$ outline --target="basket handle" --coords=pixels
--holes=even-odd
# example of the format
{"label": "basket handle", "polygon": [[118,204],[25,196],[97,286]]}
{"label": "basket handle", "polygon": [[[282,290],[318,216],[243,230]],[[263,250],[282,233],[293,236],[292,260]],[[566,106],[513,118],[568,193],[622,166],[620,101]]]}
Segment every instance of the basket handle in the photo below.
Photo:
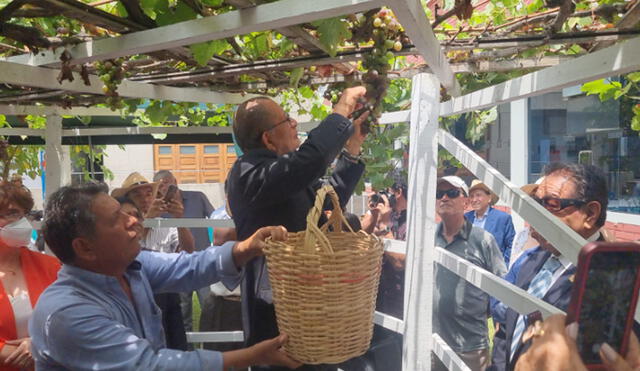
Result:
{"label": "basket handle", "polygon": [[[326,185],[318,189],[314,205],[310,210],[307,216],[307,231],[306,229],[304,248],[308,251],[312,251],[315,247],[316,241],[324,251],[334,253],[331,245],[324,233],[331,225],[334,231],[341,231],[343,223],[347,226],[349,230],[354,233],[344,217],[337,194],[331,185]],[[327,195],[330,197],[334,208],[328,221],[322,227],[318,227],[318,222],[323,211],[324,202]]]}

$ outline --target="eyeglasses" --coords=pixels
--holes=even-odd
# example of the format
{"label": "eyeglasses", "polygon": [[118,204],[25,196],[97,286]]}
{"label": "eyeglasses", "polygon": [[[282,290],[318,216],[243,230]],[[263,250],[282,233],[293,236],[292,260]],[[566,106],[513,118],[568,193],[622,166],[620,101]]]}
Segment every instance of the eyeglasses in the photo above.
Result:
{"label": "eyeglasses", "polygon": [[268,131],[270,131],[283,124],[288,122],[290,127],[293,127],[294,120],[287,114],[284,120],[281,121],[277,123],[267,130]]}
{"label": "eyeglasses", "polygon": [[546,197],[540,198],[533,196],[532,198],[537,202],[548,210],[552,212],[557,212],[562,210],[571,206],[580,207],[588,203],[582,200],[567,198]]}
{"label": "eyeglasses", "polygon": [[438,190],[436,193],[436,197],[437,199],[441,199],[444,195],[447,195],[449,199],[453,199],[458,197],[462,194],[460,189],[457,189],[453,188],[455,189],[442,190]]}

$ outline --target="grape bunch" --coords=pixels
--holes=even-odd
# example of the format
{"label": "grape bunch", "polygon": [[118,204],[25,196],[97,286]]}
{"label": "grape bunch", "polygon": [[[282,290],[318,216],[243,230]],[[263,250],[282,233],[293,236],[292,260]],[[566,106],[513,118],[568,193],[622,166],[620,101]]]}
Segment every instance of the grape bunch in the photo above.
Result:
{"label": "grape bunch", "polygon": [[373,40],[373,47],[370,53],[366,55],[362,63],[362,68],[367,71],[363,76],[362,80],[367,90],[365,106],[372,112],[367,120],[368,125],[375,124],[382,113],[382,103],[390,81],[387,74],[389,72],[394,55],[393,51],[400,52],[409,41],[392,12],[386,8],[356,16],[359,30],[355,32],[357,41],[366,41]]}
{"label": "grape bunch", "polygon": [[118,86],[127,75],[126,70],[126,66],[122,65],[124,60],[121,58],[96,62],[95,66],[100,78],[104,85],[102,89],[104,94],[107,96],[105,103],[113,110],[124,108],[124,104],[117,91]]}

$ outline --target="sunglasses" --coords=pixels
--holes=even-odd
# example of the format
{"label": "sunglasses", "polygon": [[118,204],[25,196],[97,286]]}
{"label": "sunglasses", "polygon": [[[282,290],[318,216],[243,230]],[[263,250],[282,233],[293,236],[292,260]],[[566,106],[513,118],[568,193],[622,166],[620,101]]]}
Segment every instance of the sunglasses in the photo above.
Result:
{"label": "sunglasses", "polygon": [[569,207],[573,206],[580,207],[588,203],[586,201],[575,199],[566,198],[546,197],[540,198],[533,196],[532,198],[537,202],[544,207],[549,211],[553,212],[557,212]]}
{"label": "sunglasses", "polygon": [[459,197],[462,193],[460,189],[449,189],[447,190],[437,190],[436,193],[436,197],[437,199],[441,199],[444,195],[447,195],[449,199],[453,199]]}

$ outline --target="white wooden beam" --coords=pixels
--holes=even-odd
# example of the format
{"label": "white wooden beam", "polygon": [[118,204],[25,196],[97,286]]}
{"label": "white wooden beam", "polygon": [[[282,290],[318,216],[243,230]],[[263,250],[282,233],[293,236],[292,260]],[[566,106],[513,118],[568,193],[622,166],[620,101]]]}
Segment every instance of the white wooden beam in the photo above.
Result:
{"label": "white wooden beam", "polygon": [[411,39],[415,46],[443,85],[452,96],[458,96],[462,93],[460,87],[438,40],[437,40],[425,13],[420,0],[393,0],[389,2],[394,13],[404,28],[406,33]]}
{"label": "white wooden beam", "polygon": [[[90,127],[84,128],[62,129],[61,137],[92,136],[131,135],[174,134],[232,134],[232,127],[189,126],[185,127],[165,126],[143,127],[132,126],[130,127],[95,128]],[[37,115],[63,113],[70,115],[91,116],[103,116],[112,115],[121,116],[108,109],[96,108],[73,108],[69,110],[57,107],[41,106],[0,106],[0,114],[18,115],[23,114],[32,114]],[[45,129],[16,128],[0,128],[0,135],[11,136],[45,136]],[[379,119],[379,124],[387,124],[404,123],[409,121],[410,110],[385,113]],[[318,121],[298,123],[298,131],[307,132],[320,125]]]}
{"label": "white wooden beam", "polygon": [[564,312],[550,304],[533,296],[526,291],[485,270],[454,254],[440,247],[436,247],[435,261],[439,264],[448,269],[468,282],[492,296],[493,296],[509,307],[521,314],[528,314],[536,310],[540,310],[544,317]]}
{"label": "white wooden beam", "polygon": [[405,340],[403,344],[403,370],[417,370],[430,369],[431,350],[433,341],[432,334],[432,309],[433,259],[436,223],[435,216],[435,200],[437,160],[437,134],[440,100],[440,83],[434,74],[420,74],[413,77],[410,125],[410,134],[408,192],[407,247],[404,300]]}
{"label": "white wooden beam", "polygon": [[396,333],[402,334],[404,327],[404,322],[401,320],[389,315],[376,311],[374,314],[374,323],[387,329],[395,332]]}
{"label": "white wooden beam", "polygon": [[122,116],[121,111],[113,111],[108,108],[90,107],[79,107],[65,108],[58,106],[30,105],[14,105],[9,104],[5,105],[0,105],[0,114],[7,115],[49,115],[72,116]]}
{"label": "white wooden beam", "polygon": [[[59,71],[54,69],[39,67],[4,61],[0,61],[0,82],[20,86],[26,86],[46,88],[57,88],[69,91],[103,95],[103,83],[97,76],[89,75],[90,85],[86,86],[79,75],[74,73],[75,79],[71,82],[65,80],[60,84],[57,80]],[[240,103],[250,97],[237,94],[221,93],[201,88],[180,88],[134,82],[125,80],[118,86],[118,92],[121,96],[126,97],[166,100],[181,102],[192,102],[222,104],[227,103]]]}
{"label": "white wooden beam", "polygon": [[186,334],[187,342],[194,343],[208,343],[231,342],[240,342],[244,341],[244,335],[243,331],[220,331],[218,332],[187,332]]}
{"label": "white wooden beam", "polygon": [[[157,51],[187,45],[270,29],[296,25],[320,19],[364,11],[379,6],[380,2],[376,0],[281,0],[272,3],[183,22],[115,37],[101,39],[79,44],[67,49],[72,57],[71,64],[80,64],[89,62]],[[54,51],[44,51],[34,55],[23,55],[9,58],[10,61],[37,66],[58,66],[60,62],[59,57],[64,49],[59,48]]]}
{"label": "white wooden beam", "polygon": [[[510,107],[510,178],[513,183],[519,186],[528,184],[529,168],[529,120],[528,99],[523,99],[511,102]],[[513,223],[515,230],[521,230],[524,226],[524,219],[514,212],[512,216]]]}
{"label": "white wooden beam", "polygon": [[[70,162],[68,157],[65,162],[65,152],[61,143],[62,119],[60,116],[50,115],[47,119],[45,135],[45,160],[46,164],[45,175],[45,190],[46,200],[53,193],[70,180],[65,176],[70,174]],[[69,165],[69,169],[65,168]]]}
{"label": "white wooden beam", "polygon": [[567,62],[522,76],[460,97],[454,98],[442,104],[441,115],[448,116],[482,109],[499,104],[559,90],[563,88],[572,86],[610,76],[627,73],[640,69],[640,36],[607,48],[588,54]]}
{"label": "white wooden beam", "polygon": [[576,265],[580,249],[586,244],[586,240],[550,213],[526,194],[478,155],[446,131],[440,129],[438,133],[439,143],[446,149],[468,169],[481,180],[508,205],[528,222],[550,242],[558,250]]}
{"label": "white wooden beam", "polygon": [[441,361],[449,371],[472,371],[459,357],[453,350],[438,334],[434,333],[433,336],[433,352]]}

